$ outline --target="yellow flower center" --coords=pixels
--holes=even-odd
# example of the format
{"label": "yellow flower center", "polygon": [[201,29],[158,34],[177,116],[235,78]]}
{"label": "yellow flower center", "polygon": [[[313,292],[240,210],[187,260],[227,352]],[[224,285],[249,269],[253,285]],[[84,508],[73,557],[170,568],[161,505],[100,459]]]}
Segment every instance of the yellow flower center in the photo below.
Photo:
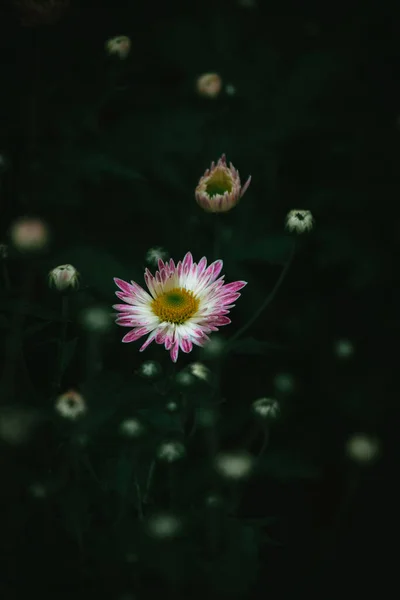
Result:
{"label": "yellow flower center", "polygon": [[206,186],[206,192],[211,196],[219,194],[223,195],[226,192],[230,193],[232,190],[232,179],[229,171],[217,168],[211,176]]}
{"label": "yellow flower center", "polygon": [[190,290],[187,290],[183,288],[174,288],[169,291],[159,296],[153,300],[151,308],[154,314],[159,317],[161,321],[164,321],[177,324],[181,324],[185,322],[197,312],[199,305],[199,301]]}

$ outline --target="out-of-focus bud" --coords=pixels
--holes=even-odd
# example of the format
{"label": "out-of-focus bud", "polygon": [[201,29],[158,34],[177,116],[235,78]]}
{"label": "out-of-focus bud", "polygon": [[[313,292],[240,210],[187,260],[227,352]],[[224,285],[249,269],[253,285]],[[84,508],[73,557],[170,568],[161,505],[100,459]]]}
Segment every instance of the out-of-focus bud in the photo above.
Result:
{"label": "out-of-focus bud", "polygon": [[189,365],[188,368],[191,374],[195,376],[197,378],[204,381],[208,381],[210,377],[210,371],[203,363],[199,362],[194,362]]}
{"label": "out-of-focus bud", "polygon": [[337,357],[341,359],[349,359],[354,353],[354,347],[351,341],[347,339],[340,339],[335,342],[334,347],[334,351]]}
{"label": "out-of-focus bud", "polygon": [[87,409],[85,401],[81,394],[73,390],[70,390],[65,393],[59,396],[56,401],[55,405],[55,409],[61,417],[68,419],[73,420],[77,419],[81,417],[86,413]]}
{"label": "out-of-focus bud", "polygon": [[165,406],[165,408],[168,412],[173,413],[177,412],[179,408],[178,404],[174,401],[169,401]]}
{"label": "out-of-focus bud", "polygon": [[290,232],[294,232],[298,234],[301,234],[305,232],[309,232],[313,227],[314,223],[314,219],[310,211],[306,210],[296,210],[298,209],[289,211],[286,217],[286,227]]}
{"label": "out-of-focus bud", "polygon": [[160,247],[153,247],[148,250],[146,254],[146,262],[154,266],[158,266],[158,261],[161,260],[165,261],[168,257],[168,253],[164,248]]}
{"label": "out-of-focus bud", "polygon": [[278,373],[274,378],[274,386],[276,391],[282,394],[288,394],[293,392],[295,386],[294,379],[292,375],[288,373]]}
{"label": "out-of-focus bud", "polygon": [[183,387],[187,387],[191,385],[195,382],[195,378],[186,368],[177,373],[177,374],[175,378],[177,383]]}
{"label": "out-of-focus bud", "polygon": [[113,315],[105,308],[101,306],[93,306],[83,310],[80,315],[80,321],[83,327],[88,331],[94,333],[104,333],[108,331],[111,327],[113,322]]}
{"label": "out-of-focus bud", "polygon": [[370,435],[363,433],[358,433],[351,436],[346,443],[346,454],[355,462],[362,464],[368,464],[374,461],[379,456],[379,444],[377,439]]}
{"label": "out-of-focus bud", "polygon": [[236,94],[236,90],[235,86],[231,84],[227,84],[225,88],[225,91],[227,95],[232,96]]}
{"label": "out-of-focus bud", "polygon": [[0,407],[0,440],[12,445],[17,445],[27,443],[31,437],[34,428],[37,423],[37,415],[30,410],[24,408],[20,408],[8,406]]}
{"label": "out-of-focus bud", "polygon": [[168,441],[170,442],[165,442],[160,445],[157,450],[157,458],[162,461],[170,463],[174,462],[182,458],[186,455],[186,451],[184,446],[181,442],[177,441]]}
{"label": "out-of-focus bud", "polygon": [[272,419],[276,418],[279,412],[279,406],[278,402],[274,399],[270,398],[261,398],[253,402],[252,406],[252,410],[255,415],[263,419]]}
{"label": "out-of-focus bud", "polygon": [[204,345],[200,350],[201,355],[203,358],[214,359],[220,357],[223,353],[225,349],[225,343],[223,339],[219,336],[214,334]]}
{"label": "out-of-focus bud", "polygon": [[48,228],[44,222],[37,218],[22,217],[14,222],[11,227],[10,232],[11,241],[16,249],[22,252],[34,252],[42,250],[47,246],[50,236]]}
{"label": "out-of-focus bud", "polygon": [[231,163],[227,166],[225,154],[223,154],[216,165],[213,161],[209,170],[208,168],[200,179],[195,191],[195,197],[198,204],[207,212],[216,213],[227,212],[237,205],[239,201],[249,187],[251,180],[251,175],[242,187],[239,173]]}
{"label": "out-of-focus bud", "polygon": [[168,512],[164,512],[160,513],[154,514],[147,519],[147,534],[154,538],[167,540],[176,537],[182,530],[182,522],[175,514]]}
{"label": "out-of-focus bud", "polygon": [[2,259],[6,259],[8,256],[8,248],[7,244],[0,244],[0,260]]}
{"label": "out-of-focus bud", "polygon": [[31,496],[37,499],[43,499],[47,496],[48,492],[46,486],[41,483],[34,483],[29,486],[28,490]]}
{"label": "out-of-focus bud", "polygon": [[137,372],[141,377],[149,379],[154,378],[160,375],[162,371],[162,367],[159,363],[155,361],[150,360],[142,363],[140,367]]}
{"label": "out-of-focus bud", "polygon": [[59,291],[64,291],[70,288],[75,290],[79,285],[79,274],[77,270],[72,265],[68,264],[64,264],[57,267],[53,269],[49,272],[48,278],[49,286],[54,287]]}
{"label": "out-of-focus bud", "polygon": [[241,452],[237,451],[238,452],[229,452],[217,454],[214,465],[217,472],[225,478],[233,480],[240,480],[249,477],[252,471],[254,462],[253,456],[245,451]]}
{"label": "out-of-focus bud", "polygon": [[121,35],[123,36],[117,36],[110,39],[106,41],[105,47],[108,54],[113,54],[118,55],[120,59],[125,59],[129,55],[131,47],[131,41],[129,37]]}
{"label": "out-of-focus bud", "polygon": [[209,98],[216,98],[220,94],[222,90],[223,84],[222,80],[219,74],[215,73],[205,73],[197,78],[196,83],[196,87],[197,93],[201,96]]}
{"label": "out-of-focus bud", "polygon": [[132,418],[124,420],[121,424],[119,429],[120,433],[123,437],[133,438],[137,438],[141,436],[145,432],[145,428],[141,422],[136,418]]}

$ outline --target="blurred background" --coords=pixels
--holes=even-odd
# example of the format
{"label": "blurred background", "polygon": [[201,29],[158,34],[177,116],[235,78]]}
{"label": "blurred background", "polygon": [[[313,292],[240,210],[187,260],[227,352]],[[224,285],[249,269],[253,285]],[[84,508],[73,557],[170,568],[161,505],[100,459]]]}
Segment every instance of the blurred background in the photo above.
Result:
{"label": "blurred background", "polygon": [[[397,366],[398,304],[400,111],[399,64],[400,8],[389,2],[356,2],[346,6],[309,2],[245,0],[171,0],[165,3],[68,0],[8,0],[0,8],[0,262],[0,597],[7,600],[37,593],[43,597],[136,600],[160,593],[167,597],[220,598],[287,597],[300,591],[332,597],[344,591],[385,590],[393,570],[387,542],[392,539],[399,409],[393,374]],[[212,335],[211,346],[180,357],[174,366],[164,348],[154,344],[139,354],[140,342],[121,344],[125,330],[113,324],[114,276],[144,285],[144,268],[155,270],[154,251],[179,261],[190,249],[196,261],[223,259],[226,281],[248,281],[230,316],[233,324]],[[193,196],[200,177],[224,152],[240,173],[243,184],[251,173],[251,185],[238,205],[225,214],[205,213]],[[79,273],[79,285],[62,292],[49,286],[48,272],[67,263]],[[296,252],[274,299],[253,324],[228,347],[226,342],[248,322],[273,289],[289,259],[296,239]],[[285,230],[285,216],[292,209],[310,210],[315,221],[311,231],[299,234]],[[203,74],[212,74],[212,86],[200,86]],[[17,229],[24,218],[34,229]],[[122,50],[114,38],[126,35]]]}

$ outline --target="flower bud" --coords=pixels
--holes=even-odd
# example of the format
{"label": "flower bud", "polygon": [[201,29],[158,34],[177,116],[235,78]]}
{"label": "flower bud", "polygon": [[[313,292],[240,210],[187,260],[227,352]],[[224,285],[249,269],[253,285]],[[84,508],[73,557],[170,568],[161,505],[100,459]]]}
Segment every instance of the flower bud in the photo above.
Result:
{"label": "flower bud", "polygon": [[37,218],[23,217],[13,223],[11,227],[10,234],[12,242],[15,248],[22,252],[34,252],[44,249],[48,243],[50,237],[48,229],[44,222]]}
{"label": "flower bud", "polygon": [[277,401],[271,398],[261,398],[253,402],[252,409],[254,414],[259,417],[263,419],[275,418],[279,412],[279,405]]}
{"label": "flower bud", "polygon": [[286,227],[290,232],[294,232],[298,234],[310,231],[313,227],[314,221],[313,217],[310,211],[306,210],[298,210],[296,209],[289,212],[286,217]]}
{"label": "flower bud", "polygon": [[246,478],[250,475],[253,468],[254,460],[252,456],[244,451],[242,452],[228,452],[220,453],[216,456],[215,463],[215,468],[218,473],[225,478],[234,480],[238,480]]}
{"label": "flower bud", "polygon": [[79,274],[73,266],[69,264],[65,264],[57,267],[50,271],[48,278],[50,287],[55,287],[59,291],[64,291],[70,288],[74,289],[78,287],[79,283]]}
{"label": "flower bud", "polygon": [[222,80],[219,74],[215,73],[206,73],[198,77],[196,81],[196,87],[197,93],[201,96],[209,98],[215,98],[221,93],[222,87]]}
{"label": "flower bud", "polygon": [[125,36],[117,36],[108,40],[105,45],[106,50],[110,55],[114,54],[118,55],[120,59],[125,59],[129,54],[131,46],[131,41],[129,37]]}
{"label": "flower bud", "polygon": [[208,168],[200,179],[195,191],[195,197],[198,204],[207,212],[216,213],[227,212],[237,205],[237,204],[248,188],[251,181],[251,175],[242,187],[239,173],[232,164],[227,165],[225,155],[223,154],[216,165],[213,161],[209,170]]}
{"label": "flower bud", "polygon": [[185,447],[181,442],[177,441],[168,441],[170,442],[165,442],[160,445],[157,451],[157,457],[161,460],[170,463],[174,462],[184,457],[186,453]]}
{"label": "flower bud", "polygon": [[158,261],[161,260],[165,261],[168,257],[168,252],[164,249],[163,248],[158,246],[159,247],[153,247],[148,250],[146,254],[146,262],[154,266],[158,266]]}
{"label": "flower bud", "polygon": [[59,292],[63,292],[69,288],[77,288],[79,284],[79,274],[77,270],[71,265],[61,265],[49,272],[49,287],[55,287]]}
{"label": "flower bud", "polygon": [[73,390],[70,390],[65,393],[59,396],[56,401],[55,405],[55,409],[59,414],[60,416],[70,420],[74,420],[82,416],[86,413],[86,404],[84,399],[81,394]]}

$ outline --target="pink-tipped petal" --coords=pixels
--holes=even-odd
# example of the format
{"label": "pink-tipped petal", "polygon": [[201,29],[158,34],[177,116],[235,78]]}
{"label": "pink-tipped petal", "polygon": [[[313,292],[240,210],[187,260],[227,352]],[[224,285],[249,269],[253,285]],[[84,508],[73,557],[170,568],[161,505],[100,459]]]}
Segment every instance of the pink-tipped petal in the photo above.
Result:
{"label": "pink-tipped petal", "polygon": [[127,343],[135,341],[147,333],[148,333],[148,328],[146,327],[140,327],[142,328],[135,329],[130,332],[127,334],[122,338],[122,342]]}
{"label": "pink-tipped petal", "polygon": [[185,353],[189,353],[192,351],[193,347],[193,345],[191,341],[187,338],[183,338],[181,341],[180,346],[183,352]]}
{"label": "pink-tipped petal", "polygon": [[250,175],[246,182],[242,188],[240,193],[240,197],[242,197],[244,195],[248,188],[250,184],[252,178]]}
{"label": "pink-tipped petal", "polygon": [[179,350],[179,343],[177,339],[173,344],[170,350],[170,356],[173,362],[176,363],[177,361]]}

